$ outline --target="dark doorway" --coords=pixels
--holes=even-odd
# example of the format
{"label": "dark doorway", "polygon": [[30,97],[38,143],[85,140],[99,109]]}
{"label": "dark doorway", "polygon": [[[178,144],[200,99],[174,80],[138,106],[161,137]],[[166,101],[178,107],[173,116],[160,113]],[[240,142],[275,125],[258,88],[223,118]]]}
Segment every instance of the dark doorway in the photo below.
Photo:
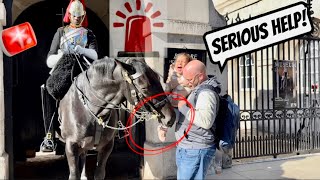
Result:
{"label": "dark doorway", "polygon": [[[20,14],[14,23],[16,25],[25,22],[29,22],[33,27],[38,42],[37,46],[17,55],[12,58],[13,64],[13,116],[14,152],[16,160],[25,160],[26,150],[38,150],[44,136],[44,130],[42,116],[40,86],[45,83],[46,79],[48,78],[50,69],[46,65],[46,59],[51,43],[53,37],[57,29],[62,26],[62,9],[68,6],[69,1],[45,1],[34,4],[29,7]],[[95,13],[88,9],[87,10],[89,28],[93,31],[97,38],[98,44],[98,54],[100,58],[109,54],[108,52],[109,32],[107,28]]]}
{"label": "dark doorway", "polygon": [[[13,68],[13,109],[13,138],[15,169],[15,178],[35,178],[42,179],[55,178],[57,174],[62,173],[61,178],[68,174],[68,169],[66,163],[66,159],[61,159],[54,156],[52,160],[40,157],[40,163],[38,158],[25,159],[33,156],[35,151],[39,151],[39,147],[45,135],[42,115],[40,86],[44,84],[49,75],[50,70],[45,63],[52,39],[57,29],[62,26],[62,9],[68,6],[69,0],[46,0],[32,5],[22,12],[13,24],[16,25],[25,22],[29,22],[32,26],[35,32],[38,42],[37,46],[17,55],[12,58]],[[114,151],[111,155],[107,165],[107,176],[113,177],[123,173],[128,175],[137,176],[140,161],[140,157],[128,149],[123,139],[116,139]],[[93,31],[97,38],[98,44],[98,54],[99,58],[109,55],[109,31],[105,25],[93,11],[87,9],[89,28]],[[95,158],[91,156],[89,160]]]}

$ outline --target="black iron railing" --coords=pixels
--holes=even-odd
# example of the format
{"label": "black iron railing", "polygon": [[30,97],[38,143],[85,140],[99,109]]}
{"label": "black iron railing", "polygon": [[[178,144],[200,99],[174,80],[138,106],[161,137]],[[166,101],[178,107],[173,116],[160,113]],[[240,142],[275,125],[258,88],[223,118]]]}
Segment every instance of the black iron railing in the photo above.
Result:
{"label": "black iron railing", "polygon": [[307,150],[320,149],[319,143],[320,121],[320,89],[319,85],[320,81],[320,40],[316,38],[304,37],[304,38],[291,40],[236,58],[228,63],[228,88],[231,92],[228,92],[241,109],[240,120],[240,128],[237,133],[236,144],[234,150],[234,158],[240,158],[298,152]]}

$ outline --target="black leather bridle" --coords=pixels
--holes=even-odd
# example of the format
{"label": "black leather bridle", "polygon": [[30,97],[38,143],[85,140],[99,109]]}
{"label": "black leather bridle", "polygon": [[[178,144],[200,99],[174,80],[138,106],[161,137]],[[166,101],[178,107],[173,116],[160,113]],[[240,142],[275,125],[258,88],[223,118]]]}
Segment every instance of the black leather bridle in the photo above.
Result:
{"label": "black leather bridle", "polygon": [[[152,101],[148,99],[141,93],[133,82],[133,80],[137,79],[138,78],[143,74],[139,73],[136,73],[132,75],[128,75],[128,73],[126,70],[122,70],[122,74],[124,79],[125,79],[128,84],[130,88],[131,97],[133,98],[134,104],[135,105],[137,105],[141,100],[145,100],[145,104],[142,107],[143,110],[146,111],[153,113],[157,118],[160,123],[161,123],[161,119],[166,117],[163,114],[160,109],[165,105],[168,101],[167,97],[166,97],[160,101],[154,98]],[[108,102],[102,99],[95,95],[95,98],[99,99],[101,101],[106,103],[107,104],[111,104],[115,107],[113,108],[106,108],[107,105],[104,107],[96,104],[92,102],[78,86],[77,83],[77,76],[75,79],[75,86],[79,94],[80,99],[84,105],[95,118],[97,120],[98,124],[100,124],[104,127],[108,127],[114,129],[126,129],[129,127],[123,128],[114,128],[107,125],[109,121],[103,121],[103,119],[99,116],[93,113],[91,109],[90,109],[88,105],[90,104],[93,106],[99,107],[105,109],[122,109],[126,110],[128,109],[122,107],[122,106],[111,103],[113,102]],[[85,75],[85,79],[86,79],[91,90],[92,90],[92,86],[91,88],[90,83],[86,70]],[[137,123],[141,121],[140,119],[139,121],[131,125],[130,127]],[[138,111],[138,113],[140,112],[142,111]]]}
{"label": "black leather bridle", "polygon": [[129,84],[131,96],[133,99],[135,105],[136,105],[142,100],[146,100],[146,105],[142,105],[144,109],[157,115],[158,117],[163,118],[165,117],[161,111],[158,109],[161,109],[168,101],[168,99],[166,97],[160,101],[156,99],[148,100],[147,99],[139,90],[134,83],[134,80],[138,78],[143,75],[139,72],[136,72],[136,73],[132,75],[128,75],[128,72],[124,70],[123,69],[122,74],[124,78],[127,82]]}

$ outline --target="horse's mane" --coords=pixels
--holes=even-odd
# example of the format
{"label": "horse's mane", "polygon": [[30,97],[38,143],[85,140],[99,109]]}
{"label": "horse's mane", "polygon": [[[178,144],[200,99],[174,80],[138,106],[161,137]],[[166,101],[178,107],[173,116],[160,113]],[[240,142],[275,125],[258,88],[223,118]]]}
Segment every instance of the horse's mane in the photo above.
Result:
{"label": "horse's mane", "polygon": [[136,62],[136,64],[141,64],[137,66],[135,66],[135,67],[142,72],[146,72],[146,74],[148,78],[148,79],[152,79],[155,80],[155,79],[159,80],[160,78],[158,74],[151,68],[148,66],[144,59],[133,59],[132,62]]}
{"label": "horse's mane", "polygon": [[[102,75],[103,77],[107,77],[111,79],[112,79],[112,75],[113,71],[116,66],[116,63],[114,59],[112,58],[105,57],[105,58],[94,61],[91,67],[90,68],[97,73]],[[137,58],[119,58],[121,59],[116,59],[118,60],[133,65],[136,70],[136,71],[145,72],[145,73],[149,79],[155,80],[159,80],[160,78],[158,74],[148,66],[144,60],[145,59]]]}
{"label": "horse's mane", "polygon": [[154,70],[149,67],[148,69],[148,73],[147,74],[148,78],[160,80],[160,78],[159,74],[154,71]]}
{"label": "horse's mane", "polygon": [[112,77],[113,71],[116,65],[115,61],[113,59],[105,57],[105,58],[94,61],[90,67],[90,69],[94,71],[99,74],[100,74],[104,77],[108,77],[108,78],[112,79]]}

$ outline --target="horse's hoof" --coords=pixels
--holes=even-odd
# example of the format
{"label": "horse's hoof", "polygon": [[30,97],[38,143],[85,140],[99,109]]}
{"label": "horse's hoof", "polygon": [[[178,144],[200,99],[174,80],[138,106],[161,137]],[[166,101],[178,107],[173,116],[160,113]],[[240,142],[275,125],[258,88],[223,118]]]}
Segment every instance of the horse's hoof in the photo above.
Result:
{"label": "horse's hoof", "polygon": [[81,176],[81,178],[79,179],[83,180],[87,180],[88,179],[87,176]]}
{"label": "horse's hoof", "polygon": [[79,176],[69,176],[69,178],[67,179],[72,180],[80,180]]}

